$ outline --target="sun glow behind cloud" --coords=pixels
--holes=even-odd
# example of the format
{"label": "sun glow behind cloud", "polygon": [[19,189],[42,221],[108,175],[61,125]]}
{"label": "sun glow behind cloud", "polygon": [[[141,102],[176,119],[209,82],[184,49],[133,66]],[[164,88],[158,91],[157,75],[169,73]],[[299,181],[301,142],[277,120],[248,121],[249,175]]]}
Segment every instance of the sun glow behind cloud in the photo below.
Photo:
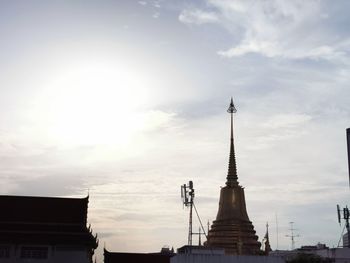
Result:
{"label": "sun glow behind cloud", "polygon": [[139,72],[120,64],[99,64],[93,63],[89,65],[75,65],[65,68],[61,72],[57,72],[56,76],[44,89],[37,100],[35,108],[31,115],[35,121],[41,120],[48,134],[49,139],[61,145],[111,145],[126,146],[138,132],[155,128],[164,124],[172,114],[150,109],[152,87],[156,85],[156,80],[143,72]]}

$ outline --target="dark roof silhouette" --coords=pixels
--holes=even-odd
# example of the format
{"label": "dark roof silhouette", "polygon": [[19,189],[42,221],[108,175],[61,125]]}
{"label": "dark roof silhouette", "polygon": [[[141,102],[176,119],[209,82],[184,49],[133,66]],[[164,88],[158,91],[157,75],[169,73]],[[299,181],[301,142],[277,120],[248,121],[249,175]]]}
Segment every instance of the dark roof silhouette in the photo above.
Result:
{"label": "dark roof silhouette", "polygon": [[149,253],[126,253],[114,252],[110,252],[105,249],[104,250],[104,263],[117,263],[121,262],[136,263],[168,263],[170,262],[170,258],[175,255],[173,254]]}
{"label": "dark roof silhouette", "polygon": [[46,197],[14,196],[0,195],[0,242],[31,243],[69,244],[76,245],[86,245],[92,248],[97,248],[97,238],[92,235],[90,228],[87,227],[87,220],[88,198],[68,198]]}
{"label": "dark roof silhouette", "polygon": [[0,222],[10,221],[13,222],[27,222],[38,223],[42,222],[49,223],[59,223],[82,224],[86,224],[87,220],[88,197],[79,199],[75,198],[42,197],[22,196],[9,196],[0,196],[0,207],[2,212],[0,214]]}

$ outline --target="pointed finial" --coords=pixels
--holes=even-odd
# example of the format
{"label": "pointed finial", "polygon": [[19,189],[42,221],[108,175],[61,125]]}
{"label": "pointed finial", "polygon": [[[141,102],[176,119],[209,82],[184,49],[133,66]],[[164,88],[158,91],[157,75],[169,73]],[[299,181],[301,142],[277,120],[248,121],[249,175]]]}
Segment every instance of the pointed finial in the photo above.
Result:
{"label": "pointed finial", "polygon": [[231,96],[231,101],[229,107],[227,111],[229,113],[236,113],[237,111],[235,107],[233,102],[233,98]]}
{"label": "pointed finial", "polygon": [[267,221],[266,226],[266,233],[265,238],[268,238],[268,233],[269,225]]}

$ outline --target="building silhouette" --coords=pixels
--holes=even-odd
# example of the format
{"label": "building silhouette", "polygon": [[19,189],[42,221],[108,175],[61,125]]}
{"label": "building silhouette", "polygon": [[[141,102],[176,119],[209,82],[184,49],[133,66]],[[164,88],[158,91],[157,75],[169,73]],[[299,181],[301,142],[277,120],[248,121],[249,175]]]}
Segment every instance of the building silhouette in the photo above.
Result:
{"label": "building silhouette", "polygon": [[71,263],[91,263],[94,252],[98,245],[97,236],[93,236],[90,227],[87,227],[88,197],[79,199],[75,198],[38,197],[18,196],[12,196],[2,195],[0,199],[0,262],[9,263],[22,261],[27,262],[41,262],[54,263],[58,262]]}

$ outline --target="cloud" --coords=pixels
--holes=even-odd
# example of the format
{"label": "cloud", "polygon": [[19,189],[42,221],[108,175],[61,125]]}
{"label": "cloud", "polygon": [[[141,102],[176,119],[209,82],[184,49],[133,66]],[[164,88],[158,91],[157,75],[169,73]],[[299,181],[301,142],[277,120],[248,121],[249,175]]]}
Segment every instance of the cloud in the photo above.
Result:
{"label": "cloud", "polygon": [[347,38],[341,36],[341,33],[337,35],[336,25],[329,23],[330,19],[337,15],[338,12],[325,6],[322,1],[280,1],[276,0],[268,1],[241,1],[207,0],[207,5],[203,8],[191,8],[183,10],[178,19],[185,24],[195,24],[199,25],[214,22],[227,30],[232,36],[234,44],[231,48],[219,50],[217,53],[221,56],[229,58],[243,56],[252,53],[259,54],[270,58],[305,59],[343,60],[350,48]]}
{"label": "cloud", "polygon": [[145,1],[138,1],[139,4],[143,6],[147,5],[147,2]]}
{"label": "cloud", "polygon": [[303,125],[310,120],[311,120],[312,117],[308,115],[304,114],[277,114],[277,115],[270,117],[264,124],[264,126],[273,129],[281,129],[292,128],[301,125]]}
{"label": "cloud", "polygon": [[326,45],[305,49],[296,49],[285,47],[278,41],[268,41],[260,39],[248,39],[250,40],[245,40],[239,45],[234,47],[227,50],[216,52],[221,56],[230,58],[234,57],[241,56],[251,53],[257,53],[270,58],[279,57],[290,59],[313,59],[340,60],[346,55],[346,51],[340,50],[335,46],[333,47]]}
{"label": "cloud", "polygon": [[156,19],[159,18],[160,14],[159,12],[156,12],[151,16]]}
{"label": "cloud", "polygon": [[260,134],[254,134],[251,139],[255,143],[247,143],[248,148],[252,150],[259,150],[290,141],[294,139],[302,137],[305,133],[305,127],[311,123],[312,119],[311,115],[304,114],[282,113],[284,114],[279,113],[265,118],[264,117],[261,123],[256,123]]}
{"label": "cloud", "polygon": [[213,23],[218,21],[218,19],[217,15],[213,12],[206,12],[199,9],[195,9],[191,10],[184,10],[180,13],[179,17],[179,21],[186,24],[193,24],[200,25],[208,23]]}

